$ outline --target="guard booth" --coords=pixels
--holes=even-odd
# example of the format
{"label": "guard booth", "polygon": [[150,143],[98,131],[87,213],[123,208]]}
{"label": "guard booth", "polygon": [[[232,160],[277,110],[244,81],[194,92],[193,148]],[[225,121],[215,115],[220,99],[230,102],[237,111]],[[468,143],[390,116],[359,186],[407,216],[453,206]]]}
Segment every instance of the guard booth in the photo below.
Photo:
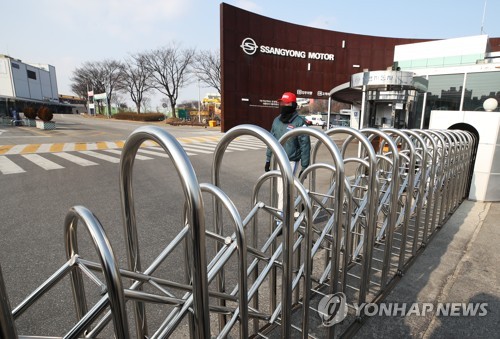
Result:
{"label": "guard booth", "polygon": [[360,129],[368,127],[379,128],[420,128],[420,114],[417,114],[419,106],[421,112],[421,98],[427,90],[428,80],[422,77],[415,76],[413,72],[394,70],[386,70],[384,71],[366,71],[353,74],[350,82],[339,86],[330,91],[330,98],[337,101],[351,104],[353,112],[359,112],[359,119],[355,127],[351,122],[351,127]]}
{"label": "guard booth", "polygon": [[417,109],[419,96],[427,91],[428,80],[421,77],[416,77],[413,72],[389,70],[391,71],[372,71],[358,73],[351,75],[351,88],[355,88],[361,90],[361,118],[360,120],[361,128],[369,127],[380,128],[417,128]]}

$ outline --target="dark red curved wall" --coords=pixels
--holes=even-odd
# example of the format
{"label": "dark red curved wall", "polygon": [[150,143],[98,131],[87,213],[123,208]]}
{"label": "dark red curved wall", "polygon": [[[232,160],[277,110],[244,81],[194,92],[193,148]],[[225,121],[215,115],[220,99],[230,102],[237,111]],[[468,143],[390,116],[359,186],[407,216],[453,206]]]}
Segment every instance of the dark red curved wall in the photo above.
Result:
{"label": "dark red curved wall", "polygon": [[[395,45],[429,41],[429,39],[410,39],[379,37],[324,30],[289,23],[269,18],[222,3],[220,11],[221,24],[222,104],[222,131],[226,131],[239,124],[250,123],[269,129],[274,118],[278,113],[275,100],[285,91],[296,92],[300,90],[313,93],[309,96],[298,93],[298,97],[321,98],[317,92],[328,92],[336,86],[349,81],[351,74],[361,72],[365,69],[374,70],[382,70],[392,65]],[[305,59],[266,54],[257,51],[254,55],[246,55],[240,46],[245,38],[252,38],[258,46],[262,45],[300,51],[334,54],[334,61]]]}

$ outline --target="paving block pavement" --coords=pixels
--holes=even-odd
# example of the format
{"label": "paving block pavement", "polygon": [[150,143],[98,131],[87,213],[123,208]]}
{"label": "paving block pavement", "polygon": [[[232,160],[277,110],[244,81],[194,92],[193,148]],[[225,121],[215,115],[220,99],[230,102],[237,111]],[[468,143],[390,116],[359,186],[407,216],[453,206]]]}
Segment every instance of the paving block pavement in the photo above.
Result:
{"label": "paving block pavement", "polygon": [[[383,302],[405,304],[408,312],[413,303],[418,303],[419,311],[404,315],[400,311],[396,316],[380,315],[369,317],[354,337],[359,338],[500,338],[500,203],[492,203],[464,201],[431,241]],[[475,316],[464,316],[462,302],[466,307],[478,309]],[[423,312],[424,303],[430,311],[431,306],[433,311]],[[438,307],[443,307],[440,312],[436,311]],[[450,307],[447,316],[445,309]],[[454,313],[451,307],[456,307]]]}

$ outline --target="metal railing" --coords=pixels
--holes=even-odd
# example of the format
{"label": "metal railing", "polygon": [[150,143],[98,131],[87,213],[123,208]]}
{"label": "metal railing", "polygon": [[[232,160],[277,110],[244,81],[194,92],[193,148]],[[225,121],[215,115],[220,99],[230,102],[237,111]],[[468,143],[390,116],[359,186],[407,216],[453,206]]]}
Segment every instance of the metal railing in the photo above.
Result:
{"label": "metal railing", "polygon": [[[65,221],[66,263],[15,308],[11,309],[0,270],[0,338],[17,338],[16,319],[66,276],[70,276],[77,321],[63,338],[98,337],[111,321],[116,338],[164,338],[177,335],[180,327],[192,338],[225,337],[333,337],[346,332],[358,322],[353,305],[381,300],[395,279],[404,273],[410,260],[418,254],[465,197],[476,143],[472,134],[462,131],[371,129],[356,130],[346,127],[333,128],[325,132],[303,126],[288,132],[278,141],[262,128],[251,125],[240,125],[226,133],[214,151],[211,183],[199,183],[193,167],[185,151],[174,137],[160,128],[142,126],[129,136],[122,151],[120,171],[120,187],[128,263],[128,269],[119,268],[109,241],[98,219],[84,207],[76,206],[69,211]],[[166,152],[175,168],[185,197],[182,221],[179,231],[147,268],[142,267],[133,191],[133,165],[139,147],[147,140],[155,141]],[[222,189],[221,169],[225,152],[232,142],[242,136],[253,137],[266,145],[272,152],[271,172],[264,173],[256,180],[246,216]],[[313,141],[311,164],[299,178],[295,177],[282,145],[291,138],[306,133]],[[310,325],[313,319],[320,320],[319,298],[340,293],[346,295],[347,311],[343,322],[327,327]],[[183,263],[185,274],[183,282],[154,275],[165,262],[180,259],[171,255],[178,249],[184,253]],[[79,255],[76,232],[78,222],[82,223],[90,235],[99,258],[95,263]],[[83,275],[101,288],[101,298],[89,309],[87,304]],[[168,306],[161,321],[154,329],[148,325],[148,303]],[[278,209],[276,188],[278,180],[282,180],[283,208]],[[208,220],[206,206],[211,197],[213,220]],[[358,147],[358,157],[347,156],[347,148]],[[130,309],[135,321],[131,328],[127,322]]]}

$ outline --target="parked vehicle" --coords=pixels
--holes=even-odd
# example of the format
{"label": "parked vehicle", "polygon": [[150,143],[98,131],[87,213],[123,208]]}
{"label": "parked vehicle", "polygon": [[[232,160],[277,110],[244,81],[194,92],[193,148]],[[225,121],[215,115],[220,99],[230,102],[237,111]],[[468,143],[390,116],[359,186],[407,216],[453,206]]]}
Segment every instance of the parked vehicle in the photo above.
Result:
{"label": "parked vehicle", "polygon": [[306,121],[309,125],[324,126],[326,125],[326,122],[323,120],[321,115],[310,115],[305,117]]}

